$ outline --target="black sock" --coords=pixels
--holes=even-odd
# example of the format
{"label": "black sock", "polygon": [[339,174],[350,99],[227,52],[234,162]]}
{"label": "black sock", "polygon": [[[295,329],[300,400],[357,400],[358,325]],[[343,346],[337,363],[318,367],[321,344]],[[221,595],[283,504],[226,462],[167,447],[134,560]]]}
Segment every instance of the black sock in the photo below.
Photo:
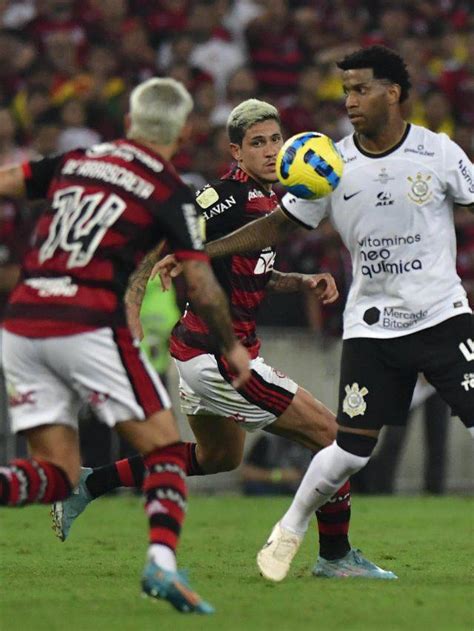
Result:
{"label": "black sock", "polygon": [[145,469],[142,456],[138,455],[104,466],[94,469],[90,475],[86,478],[86,486],[93,498],[98,497],[118,488],[123,487],[136,488],[141,489],[143,482]]}

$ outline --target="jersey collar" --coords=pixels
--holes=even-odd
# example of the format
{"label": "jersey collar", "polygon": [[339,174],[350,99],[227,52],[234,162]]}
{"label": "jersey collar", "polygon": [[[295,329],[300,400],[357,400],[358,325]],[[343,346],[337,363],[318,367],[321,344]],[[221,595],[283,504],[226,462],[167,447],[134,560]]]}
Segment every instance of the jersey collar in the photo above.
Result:
{"label": "jersey collar", "polygon": [[247,183],[252,186],[252,185],[259,189],[266,197],[270,197],[274,195],[274,191],[267,191],[255,180],[244,171],[236,164],[236,165],[221,177],[221,180],[232,180],[240,182]]}
{"label": "jersey collar", "polygon": [[248,174],[244,171],[236,164],[226,173],[221,177],[221,180],[233,180],[241,182],[247,182],[250,178]]}
{"label": "jersey collar", "polygon": [[353,141],[356,147],[360,153],[369,158],[374,159],[383,158],[399,149],[399,148],[405,141],[408,135],[412,125],[408,122],[405,131],[399,142],[387,150],[383,152],[379,153],[372,153],[365,150],[360,144],[355,133],[353,135]]}

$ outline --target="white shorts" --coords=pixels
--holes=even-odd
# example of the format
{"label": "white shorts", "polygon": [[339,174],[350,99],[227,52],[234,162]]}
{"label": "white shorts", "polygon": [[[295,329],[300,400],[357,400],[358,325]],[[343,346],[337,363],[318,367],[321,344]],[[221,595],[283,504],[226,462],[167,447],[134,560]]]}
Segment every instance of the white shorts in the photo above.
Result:
{"label": "white shorts", "polygon": [[127,329],[100,328],[96,330],[75,335],[37,339],[17,335],[3,331],[3,365],[9,397],[12,431],[17,432],[47,424],[62,424],[77,428],[77,412],[82,403],[88,403],[100,419],[112,428],[117,422],[135,419],[142,420],[162,409],[169,409],[171,405],[167,392],[145,357],[135,345]]}
{"label": "white shorts", "polygon": [[251,361],[251,378],[243,388],[235,390],[230,383],[232,379],[225,361],[210,354],[203,354],[187,361],[175,360],[179,375],[179,388],[182,412],[188,415],[213,415],[231,418],[249,432],[265,427],[283,414],[291,403],[298,387],[295,382],[279,371],[265,364],[263,358],[259,357]]}

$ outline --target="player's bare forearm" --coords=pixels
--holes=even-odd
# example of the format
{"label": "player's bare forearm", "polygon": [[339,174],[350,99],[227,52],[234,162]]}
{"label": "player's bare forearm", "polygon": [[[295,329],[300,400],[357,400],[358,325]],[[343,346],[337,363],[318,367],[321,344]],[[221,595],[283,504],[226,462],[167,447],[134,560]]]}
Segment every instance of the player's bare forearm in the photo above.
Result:
{"label": "player's bare forearm", "polygon": [[339,293],[334,279],[332,275],[328,273],[310,274],[288,273],[283,273],[273,270],[268,287],[273,291],[290,293],[288,292],[302,291],[314,294],[324,304],[330,304],[336,301],[339,297]]}
{"label": "player's bare forearm", "polygon": [[187,297],[198,314],[205,321],[211,332],[215,337],[220,348],[224,352],[230,349],[237,342],[233,331],[227,298],[217,282],[210,266],[206,262],[190,260],[183,263],[183,273],[185,277],[187,289]]}
{"label": "player's bare forearm", "polygon": [[213,258],[248,252],[261,250],[266,247],[274,245],[298,227],[296,223],[291,221],[279,208],[269,215],[252,222],[221,238],[206,244],[206,250],[210,257]]}
{"label": "player's bare forearm", "polygon": [[162,240],[159,244],[144,257],[134,272],[130,276],[125,296],[125,304],[130,305],[141,306],[145,293],[148,281],[155,265],[160,258],[164,246],[165,240]]}
{"label": "player's bare forearm", "polygon": [[23,171],[20,165],[16,165],[14,166],[10,166],[0,169],[0,197],[4,197],[12,199],[20,199],[26,197],[26,190]]}
{"label": "player's bare forearm", "polygon": [[285,293],[291,293],[301,291],[303,288],[303,283],[304,275],[297,273],[285,273],[273,270],[269,281],[266,288],[271,291]]}

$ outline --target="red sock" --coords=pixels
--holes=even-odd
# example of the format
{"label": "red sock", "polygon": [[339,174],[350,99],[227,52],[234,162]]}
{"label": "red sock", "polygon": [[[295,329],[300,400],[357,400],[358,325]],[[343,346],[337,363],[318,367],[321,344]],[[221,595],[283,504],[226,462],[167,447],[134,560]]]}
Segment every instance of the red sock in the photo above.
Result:
{"label": "red sock", "polygon": [[61,468],[49,462],[35,459],[18,459],[12,461],[9,466],[0,467],[0,504],[11,506],[21,506],[26,504],[39,503],[47,504],[67,498],[70,494],[72,489],[68,477]]}
{"label": "red sock", "polygon": [[149,518],[150,530],[150,544],[157,544],[166,545],[175,552],[177,546],[186,507],[185,460],[185,443],[177,443],[160,449],[155,450],[144,458],[144,462],[146,470],[143,488],[145,496],[145,509]]}
{"label": "red sock", "polygon": [[320,556],[329,560],[340,558],[346,554],[350,549],[348,535],[351,511],[350,481],[348,480],[333,496],[327,503],[316,511],[318,524],[320,548]]}

